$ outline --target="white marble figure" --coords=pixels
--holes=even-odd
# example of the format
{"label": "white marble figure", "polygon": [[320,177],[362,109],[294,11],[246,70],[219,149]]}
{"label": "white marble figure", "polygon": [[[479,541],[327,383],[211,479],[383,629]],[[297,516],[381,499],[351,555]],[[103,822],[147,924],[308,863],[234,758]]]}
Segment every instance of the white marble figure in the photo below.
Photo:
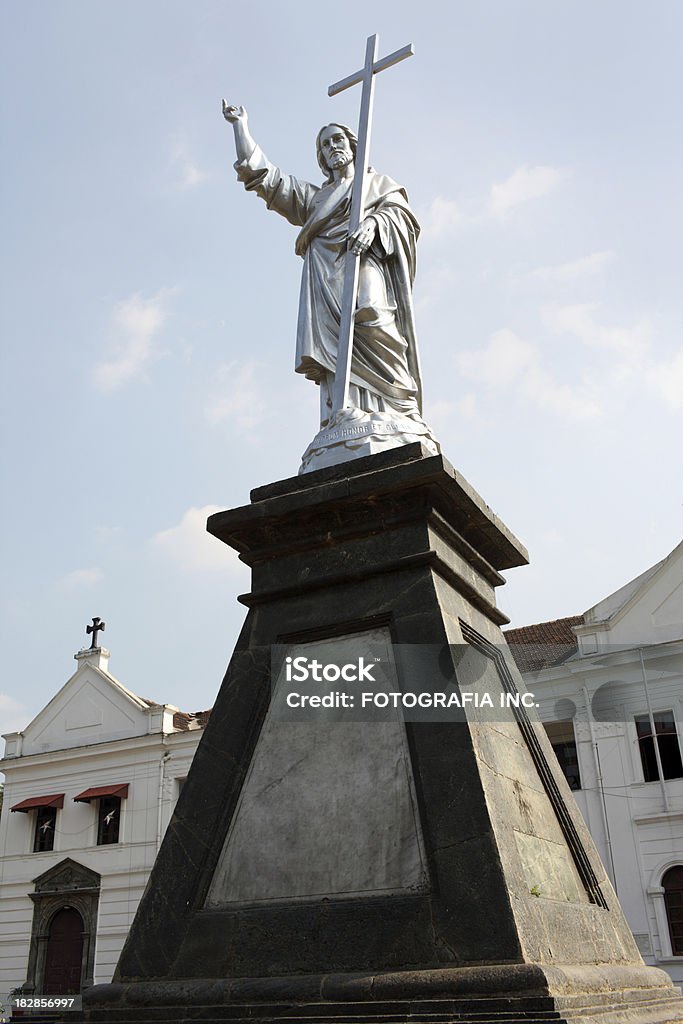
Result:
{"label": "white marble figure", "polygon": [[[356,233],[348,233],[356,138],[348,128],[333,123],[320,130],[317,140],[317,159],[326,180],[320,187],[284,173],[269,161],[250,134],[245,107],[223,103],[223,114],[234,127],[238,178],[299,230],[295,250],[304,260],[297,330],[296,369],[321,388],[321,430],[303,457],[302,472],[420,439],[434,453],[439,448],[421,417],[421,381],[413,315],[412,286],[415,270],[415,246],[420,229],[403,188],[390,178],[368,169],[364,189],[364,217]],[[349,407],[333,416],[332,397],[340,323],[346,247],[361,257],[350,376]]]}

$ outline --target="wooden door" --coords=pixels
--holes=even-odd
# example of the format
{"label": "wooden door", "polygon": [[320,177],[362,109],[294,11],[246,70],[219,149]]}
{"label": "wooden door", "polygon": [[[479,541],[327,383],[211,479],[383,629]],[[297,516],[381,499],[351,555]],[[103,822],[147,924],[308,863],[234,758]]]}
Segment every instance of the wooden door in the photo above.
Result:
{"label": "wooden door", "polygon": [[64,908],[55,914],[51,922],[47,947],[43,994],[50,995],[74,994],[80,992],[83,949],[83,921],[78,911],[73,908]]}

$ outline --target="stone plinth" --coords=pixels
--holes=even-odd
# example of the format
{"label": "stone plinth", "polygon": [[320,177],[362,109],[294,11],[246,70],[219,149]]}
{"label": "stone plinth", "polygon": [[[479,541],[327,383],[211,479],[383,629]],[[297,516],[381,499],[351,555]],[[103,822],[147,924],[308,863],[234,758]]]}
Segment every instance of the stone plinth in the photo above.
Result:
{"label": "stone plinth", "polygon": [[494,590],[504,582],[499,571],[528,561],[522,545],[441,455],[427,457],[419,443],[256,489],[250,505],[211,516],[208,529],[253,568],[247,618],[111,986],[97,986],[85,996],[87,1021],[355,1021],[658,1023],[683,1019],[683,1003],[665,973],[644,966],[595,849],[540,724],[523,708],[509,708],[492,721],[473,709],[464,721],[327,722],[321,725],[276,721],[270,708],[272,645],[323,645],[333,639],[350,644],[421,645],[424,677],[450,670],[456,688],[519,696],[524,686],[506,650]]}

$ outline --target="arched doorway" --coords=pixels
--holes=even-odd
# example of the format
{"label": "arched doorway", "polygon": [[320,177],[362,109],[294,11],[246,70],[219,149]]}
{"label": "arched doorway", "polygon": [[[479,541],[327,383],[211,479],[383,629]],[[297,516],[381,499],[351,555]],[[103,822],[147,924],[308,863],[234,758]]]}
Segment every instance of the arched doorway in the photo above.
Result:
{"label": "arched doorway", "polygon": [[[29,895],[34,904],[34,910],[26,981],[22,987],[25,994],[49,994],[55,990],[48,987],[46,979],[46,962],[50,939],[55,945],[58,939],[52,936],[52,928],[61,928],[61,920],[65,921],[68,930],[68,918],[57,920],[57,915],[66,910],[73,910],[79,915],[79,931],[82,943],[80,989],[91,986],[94,982],[94,970],[99,899],[101,878],[99,874],[67,857],[34,879],[35,891]],[[51,952],[51,965],[58,968],[52,957],[58,955]],[[74,933],[75,918],[70,914]],[[75,968],[77,958],[74,952],[73,956]],[[71,941],[76,944],[77,938],[73,936]]]}
{"label": "arched doorway", "polygon": [[45,961],[44,986],[46,992],[52,995],[74,994],[80,992],[83,954],[83,941],[84,925],[82,917],[74,907],[64,907],[55,914],[50,924]]}
{"label": "arched doorway", "polygon": [[673,955],[678,956],[683,955],[683,866],[674,866],[665,873],[662,879],[662,886],[664,890],[664,900],[666,909]]}

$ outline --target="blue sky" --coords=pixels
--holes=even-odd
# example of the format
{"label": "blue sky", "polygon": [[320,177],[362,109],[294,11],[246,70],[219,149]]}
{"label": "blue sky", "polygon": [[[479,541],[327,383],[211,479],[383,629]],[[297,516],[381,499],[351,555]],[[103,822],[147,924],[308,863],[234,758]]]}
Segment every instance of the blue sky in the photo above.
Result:
{"label": "blue sky", "polygon": [[531,567],[511,571],[498,601],[516,626],[583,611],[667,554],[681,538],[681,423],[683,411],[683,339],[681,333],[682,145],[680,127],[682,6],[676,2],[481,0],[288,5],[166,0],[25,2],[2,7],[3,246],[2,251],[2,642],[4,677],[0,686],[0,732],[25,726],[70,675],[90,617],[104,617],[112,672],[136,693],[191,710],[211,706],[245,614],[235,595],[248,589],[247,569],[203,531],[208,512],[247,502],[250,488],[294,474],[317,425],[317,389],[292,371],[300,262],[293,252],[295,231],[235,183],[231,130],[220,115],[221,96],[248,106],[252,132],[273,159],[304,178],[319,181],[313,139],[330,119],[357,122],[358,90],[328,99],[327,86],[361,65],[367,35],[379,32],[381,54],[413,41],[417,54],[378,79],[372,163],[405,185],[423,226],[415,292],[425,391],[425,413],[449,458],[531,551]]}

